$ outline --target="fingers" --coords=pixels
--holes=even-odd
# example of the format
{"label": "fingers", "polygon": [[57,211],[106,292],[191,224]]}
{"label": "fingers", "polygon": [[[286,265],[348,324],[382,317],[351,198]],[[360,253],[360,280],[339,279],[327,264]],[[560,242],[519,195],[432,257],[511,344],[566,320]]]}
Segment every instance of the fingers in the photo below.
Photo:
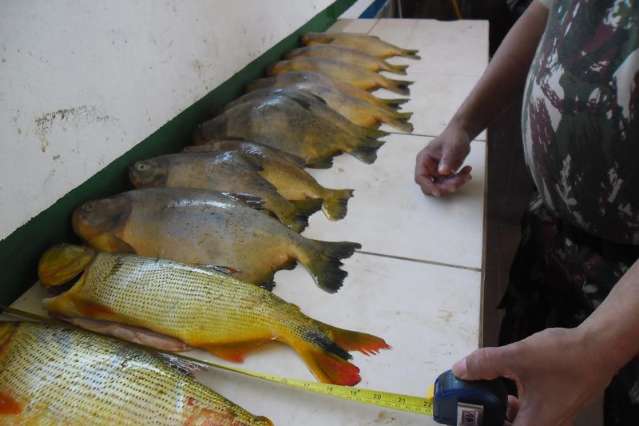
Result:
{"label": "fingers", "polygon": [[507,420],[512,422],[517,416],[519,409],[520,406],[518,398],[512,395],[508,395],[508,405],[506,415]]}
{"label": "fingers", "polygon": [[511,351],[509,346],[484,348],[475,351],[463,359],[457,362],[452,368],[453,372],[458,378],[466,380],[489,380],[501,377],[511,377],[509,364],[510,366],[509,354]]}
{"label": "fingers", "polygon": [[415,181],[421,188],[423,193],[427,195],[432,195],[437,197],[450,194],[456,191],[473,178],[470,174],[472,167],[466,166],[457,173],[449,176],[442,176],[438,173],[436,160],[426,153],[423,155],[418,156],[415,172]]}
{"label": "fingers", "polygon": [[465,143],[451,143],[443,146],[442,155],[438,168],[438,174],[446,176],[451,174],[460,168],[462,164],[469,152],[469,146]]}

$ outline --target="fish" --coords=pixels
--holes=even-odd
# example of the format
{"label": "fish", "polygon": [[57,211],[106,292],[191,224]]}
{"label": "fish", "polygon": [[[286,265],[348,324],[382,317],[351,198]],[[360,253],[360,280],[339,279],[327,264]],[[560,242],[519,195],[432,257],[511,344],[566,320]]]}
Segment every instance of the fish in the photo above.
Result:
{"label": "fish", "polygon": [[255,416],[189,376],[177,371],[164,359],[144,349],[119,340],[60,324],[27,322],[4,322],[0,326],[0,424],[33,424],[96,425],[133,424],[157,425],[196,424],[250,426],[268,426],[273,424],[268,418]]}
{"label": "fish", "polygon": [[325,121],[332,123],[344,131],[358,138],[380,138],[388,135],[388,133],[383,131],[358,126],[330,107],[324,99],[308,91],[298,89],[289,87],[283,88],[276,88],[271,87],[253,91],[245,94],[226,105],[225,110],[231,109],[236,106],[241,104],[248,103],[254,104],[258,106],[270,101],[272,98],[285,95],[304,103],[309,106],[311,112]]}
{"label": "fish", "polygon": [[422,58],[418,54],[418,50],[410,49],[404,49],[381,40],[378,36],[345,32],[343,33],[308,33],[302,36],[302,44],[309,46],[320,44],[327,44],[355,49],[370,55],[383,59],[395,56],[400,56],[418,60]]}
{"label": "fish", "polygon": [[184,152],[234,152],[255,163],[256,167],[259,167],[259,175],[273,185],[282,196],[296,205],[302,205],[304,210],[311,211],[321,206],[324,215],[331,220],[338,220],[346,217],[348,200],[353,196],[353,189],[329,189],[322,186],[296,162],[289,159],[282,151],[252,142],[237,140],[222,140],[220,141],[212,141],[206,144],[186,147]]}
{"label": "fish", "polygon": [[318,205],[311,205],[309,209],[301,209],[280,194],[275,186],[260,175],[261,167],[254,162],[248,160],[239,153],[230,151],[215,153],[211,152],[170,154],[136,162],[129,169],[129,178],[134,187],[139,188],[159,187],[174,188],[190,188],[214,190],[221,192],[237,192],[255,195],[263,201],[263,207],[272,213],[280,221],[296,232],[301,232],[308,224],[308,216],[318,209]]}
{"label": "fish", "polygon": [[[338,88],[331,80],[319,74],[322,79],[306,78],[309,73],[295,72],[290,72],[273,77],[262,79],[249,86],[247,90],[252,91],[270,87],[275,88],[291,88],[309,92],[322,98],[328,106],[342,115],[356,125],[369,128],[378,128],[383,122],[402,131],[413,132],[413,126],[408,121],[413,114],[409,112],[399,112],[388,107],[379,106],[358,97],[351,96]],[[362,90],[366,94],[371,94]]]}
{"label": "fish", "polygon": [[373,163],[377,157],[376,151],[385,143],[376,138],[387,134],[378,130],[363,128],[355,125],[328,107],[322,99],[309,93],[287,89],[274,89],[264,93],[250,93],[240,101],[236,101],[219,115],[199,125],[194,135],[194,144],[199,145],[213,139],[242,138],[258,142],[302,158],[308,167],[327,168],[331,166],[333,157],[346,152],[366,163]]}
{"label": "fish", "polygon": [[377,90],[382,88],[401,95],[408,95],[410,91],[408,86],[412,85],[414,82],[410,81],[390,79],[379,74],[359,66],[352,65],[332,59],[299,56],[294,58],[278,62],[267,69],[267,75],[271,76],[280,74],[285,72],[298,71],[317,72],[325,75],[331,78],[354,86],[369,91]]}
{"label": "fish", "polygon": [[[317,72],[291,71],[273,76],[256,80],[251,83],[247,86],[247,90],[251,91],[262,88],[273,86],[273,82],[277,82],[284,85],[289,84],[293,86],[298,83],[308,83],[332,87],[331,92],[340,92],[346,95],[389,110],[389,112],[394,112],[404,104],[410,100],[406,98],[401,98],[389,99],[379,98],[367,91],[356,87],[350,84],[339,81]],[[321,96],[317,92],[316,95]]]}
{"label": "fish", "polygon": [[337,292],[348,273],[340,268],[342,259],[350,257],[362,245],[350,242],[330,242],[308,239],[293,231],[275,219],[253,208],[231,195],[207,190],[179,188],[146,188],[121,193],[111,197],[87,202],[75,209],[72,215],[72,225],[76,234],[93,247],[101,251],[134,253],[144,256],[159,257],[196,265],[228,267],[236,278],[255,284],[272,286],[275,271],[293,266],[297,262],[301,263],[309,272],[318,286],[328,292]]}
{"label": "fish", "polygon": [[77,246],[59,245],[46,251],[39,263],[39,277],[44,286],[49,285],[49,270],[60,271],[57,260],[62,257],[64,267],[82,274],[70,288],[58,295],[44,300],[44,305],[50,314],[69,320],[75,325],[93,328],[93,321],[115,323],[125,327],[129,326],[183,341],[189,348],[198,348],[229,361],[242,362],[248,354],[273,341],[283,343],[295,350],[318,380],[322,382],[344,385],[356,385],[360,380],[359,369],[348,361],[353,358],[348,351],[358,351],[370,356],[390,347],[383,339],[369,334],[338,328],[315,320],[303,314],[300,308],[259,287],[235,279],[223,273],[166,260],[149,258],[128,254],[95,253],[90,263],[78,266],[67,261],[71,256],[64,252],[70,249],[74,254],[83,250]]}
{"label": "fish", "polygon": [[329,44],[318,44],[291,50],[284,58],[289,59],[300,56],[311,57],[316,57],[337,60],[344,63],[365,68],[370,71],[377,72],[383,71],[403,75],[407,75],[406,70],[409,65],[391,64],[384,60],[355,49]]}

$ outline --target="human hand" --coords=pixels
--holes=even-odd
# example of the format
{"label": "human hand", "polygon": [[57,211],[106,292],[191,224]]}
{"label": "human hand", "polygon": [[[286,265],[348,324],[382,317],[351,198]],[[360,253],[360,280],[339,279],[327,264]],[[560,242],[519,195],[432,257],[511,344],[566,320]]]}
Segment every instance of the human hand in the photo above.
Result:
{"label": "human hand", "polygon": [[467,132],[452,122],[443,132],[418,153],[416,160],[415,175],[415,181],[421,188],[424,194],[439,197],[454,192],[470,180],[471,166],[466,166],[457,171],[470,151],[470,138]]}
{"label": "human hand", "polygon": [[605,354],[593,347],[592,342],[580,328],[570,329],[555,328],[542,331],[520,341],[503,347],[479,349],[453,365],[453,372],[458,378],[466,380],[489,380],[501,377],[512,379],[517,385],[519,398],[509,396],[509,404],[506,425],[521,426],[562,426],[573,425],[576,413],[604,390],[616,372],[616,367],[605,360]]}

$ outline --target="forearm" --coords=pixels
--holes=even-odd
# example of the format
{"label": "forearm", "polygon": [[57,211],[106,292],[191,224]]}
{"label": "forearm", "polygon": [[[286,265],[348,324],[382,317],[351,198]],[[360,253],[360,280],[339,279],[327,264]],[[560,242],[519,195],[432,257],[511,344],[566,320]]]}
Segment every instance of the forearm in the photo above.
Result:
{"label": "forearm", "polygon": [[467,132],[471,139],[487,127],[491,120],[501,112],[515,96],[523,91],[527,75],[539,41],[544,31],[548,14],[548,9],[537,1],[533,1],[526,11],[515,24],[505,38],[477,84],[455,114],[451,122],[459,126]]}
{"label": "forearm", "polygon": [[593,361],[601,363],[603,368],[610,368],[614,373],[639,354],[639,261],[636,261],[615,286],[600,306],[577,328],[582,332],[587,355],[592,356]]}

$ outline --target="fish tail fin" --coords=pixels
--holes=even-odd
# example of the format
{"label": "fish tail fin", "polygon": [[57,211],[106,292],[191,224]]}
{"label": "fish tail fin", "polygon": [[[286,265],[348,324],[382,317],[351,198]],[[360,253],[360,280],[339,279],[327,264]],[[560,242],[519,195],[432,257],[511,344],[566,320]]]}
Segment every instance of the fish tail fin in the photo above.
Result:
{"label": "fish tail fin", "polygon": [[395,112],[384,117],[383,121],[389,125],[398,129],[404,131],[411,133],[414,129],[413,125],[408,121],[412,117],[412,112]]}
{"label": "fish tail fin", "polygon": [[290,203],[294,205],[299,214],[304,215],[308,217],[322,208],[322,200],[313,198],[308,198],[301,200],[290,200]]}
{"label": "fish tail fin", "polygon": [[342,265],[341,259],[351,257],[355,250],[361,248],[361,244],[349,242],[329,242],[314,240],[305,240],[311,244],[306,245],[306,250],[299,256],[299,260],[309,271],[320,288],[330,293],[335,293],[342,286],[344,278],[349,274],[340,268]]}
{"label": "fish tail fin", "polygon": [[408,65],[400,64],[391,64],[387,62],[384,62],[384,66],[383,66],[382,70],[385,71],[401,75],[406,75],[407,71]]}
{"label": "fish tail fin", "polygon": [[372,128],[365,128],[365,134],[370,138],[377,139],[388,135],[389,133],[384,131]]}
{"label": "fish tail fin", "polygon": [[401,53],[400,56],[407,57],[412,59],[419,60],[422,58],[418,55],[419,51],[416,49],[401,49]]}
{"label": "fish tail fin", "polygon": [[372,355],[377,354],[382,350],[391,348],[384,339],[370,334],[343,329],[335,327],[322,323],[322,327],[327,331],[327,333],[337,345],[347,351],[357,351],[367,355]]}
{"label": "fish tail fin", "polygon": [[349,153],[365,163],[370,164],[374,163],[377,157],[377,150],[386,142],[381,141],[371,138],[366,138],[358,144],[351,152]]}
{"label": "fish tail fin", "polygon": [[349,386],[353,386],[360,382],[359,368],[347,361],[352,358],[350,354],[340,347],[327,336],[323,333],[318,331],[312,331],[307,333],[303,336],[303,340],[298,340],[290,344],[293,348],[301,357],[309,369],[320,382]]}
{"label": "fish tail fin", "polygon": [[308,214],[301,212],[297,210],[293,207],[292,211],[284,215],[279,215],[277,216],[279,220],[292,230],[300,234],[308,225]]}
{"label": "fish tail fin", "polygon": [[408,86],[412,85],[415,82],[411,81],[399,80],[384,78],[383,84],[383,88],[398,94],[405,95],[409,95],[410,93]]}
{"label": "fish tail fin", "polygon": [[347,205],[348,201],[353,195],[353,190],[349,189],[342,190],[331,190],[329,195],[323,200],[322,209],[325,215],[331,220],[338,220],[344,218],[347,212]]}
{"label": "fish tail fin", "polygon": [[410,100],[406,98],[398,98],[396,99],[380,99],[381,102],[390,108],[395,109],[397,109],[402,105],[408,102]]}

